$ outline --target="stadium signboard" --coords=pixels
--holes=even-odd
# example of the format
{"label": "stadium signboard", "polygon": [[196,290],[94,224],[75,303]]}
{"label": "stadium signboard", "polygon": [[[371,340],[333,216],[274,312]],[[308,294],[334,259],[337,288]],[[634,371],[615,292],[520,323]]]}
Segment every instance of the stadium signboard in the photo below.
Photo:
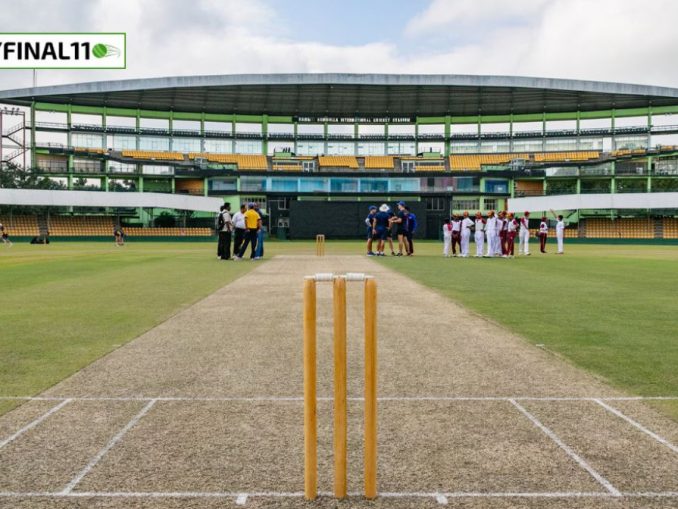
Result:
{"label": "stadium signboard", "polygon": [[98,32],[96,33],[0,33],[0,69],[126,69],[126,33],[108,33]]}
{"label": "stadium signboard", "polygon": [[298,116],[293,118],[294,122],[305,123],[324,123],[353,124],[357,123],[362,124],[384,124],[382,123],[396,124],[400,123],[402,124],[415,123],[416,119],[413,117],[391,117],[387,116],[373,117],[359,117],[317,116]]}

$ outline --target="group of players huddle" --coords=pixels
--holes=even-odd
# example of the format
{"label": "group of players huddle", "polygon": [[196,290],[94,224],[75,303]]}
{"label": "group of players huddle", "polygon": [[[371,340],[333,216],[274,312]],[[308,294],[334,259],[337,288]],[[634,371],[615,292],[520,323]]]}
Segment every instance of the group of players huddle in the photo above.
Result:
{"label": "group of players huddle", "polygon": [[[374,205],[369,207],[369,213],[365,220],[365,224],[367,228],[367,256],[385,256],[384,250],[387,241],[393,256],[413,256],[414,252],[413,238],[417,227],[416,216],[402,200],[397,205],[397,212],[392,211],[388,204],[383,204],[378,208]],[[398,253],[395,252],[393,242],[394,229],[398,244]],[[373,251],[373,247],[376,242],[376,252]]]}
{"label": "group of players huddle", "polygon": [[[471,219],[467,210],[461,218],[457,213],[449,220],[445,220],[443,226],[443,253],[445,257],[454,256],[469,257],[470,240],[472,232],[476,246],[476,252],[475,257],[496,257],[513,258],[515,254],[515,239],[517,235],[519,241],[518,254],[527,256],[531,254],[529,250],[529,241],[530,237],[529,222],[530,213],[526,211],[521,219],[517,219],[512,212],[502,211],[496,212],[490,211],[487,218],[483,218],[481,212],[476,212],[475,219]],[[549,228],[547,216],[543,215],[541,220],[537,236],[540,242],[540,253],[546,253],[546,242]],[[563,242],[565,226],[562,215],[558,215],[556,224],[557,254],[563,254]],[[486,252],[483,245],[487,245]],[[459,255],[456,254],[459,247]],[[555,213],[551,211],[555,218]]]}

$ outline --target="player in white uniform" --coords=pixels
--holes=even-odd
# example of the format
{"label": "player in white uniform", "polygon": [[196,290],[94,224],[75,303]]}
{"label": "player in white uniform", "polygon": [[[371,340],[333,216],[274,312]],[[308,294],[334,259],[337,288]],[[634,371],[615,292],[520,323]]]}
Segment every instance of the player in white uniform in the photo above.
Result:
{"label": "player in white uniform", "polygon": [[450,257],[450,253],[452,240],[452,227],[450,223],[450,220],[446,219],[443,224],[442,228],[443,236],[444,247],[443,251],[444,257]]}
{"label": "player in white uniform", "polygon": [[555,213],[552,209],[551,212],[557,219],[556,229],[557,249],[557,254],[564,254],[564,250],[563,246],[565,225],[563,216],[559,215],[556,217]]}
{"label": "player in white uniform", "polygon": [[468,217],[469,215],[468,211],[463,212],[463,218],[461,222],[461,257],[469,257],[469,247],[470,241],[471,229],[474,225],[474,222]]}
{"label": "player in white uniform", "polygon": [[486,223],[482,216],[481,212],[479,210],[476,214],[475,223],[475,229],[474,238],[476,246],[476,253],[475,257],[483,257],[483,253],[485,233],[485,227]]}
{"label": "player in white uniform", "polygon": [[521,218],[519,223],[520,227],[519,234],[519,247],[518,254],[521,255],[530,256],[529,247],[529,240],[530,236],[529,225],[529,212],[525,211],[523,218]]}
{"label": "player in white uniform", "polygon": [[488,214],[488,217],[485,224],[485,229],[487,249],[487,254],[484,256],[490,257],[494,255],[495,251],[495,240],[494,240],[497,236],[496,225],[497,227],[497,218],[495,217],[495,213],[492,209]]}

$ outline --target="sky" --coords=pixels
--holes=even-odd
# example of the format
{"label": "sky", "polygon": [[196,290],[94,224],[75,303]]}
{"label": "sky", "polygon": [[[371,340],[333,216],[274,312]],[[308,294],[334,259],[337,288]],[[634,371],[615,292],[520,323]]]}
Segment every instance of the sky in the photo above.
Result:
{"label": "sky", "polygon": [[[163,76],[242,73],[320,72],[468,74],[533,76],[625,82],[678,87],[678,66],[674,65],[678,51],[678,0],[667,0],[263,0],[0,0],[0,32],[127,31],[127,70],[38,71],[38,85]],[[32,86],[32,71],[0,70],[0,90]]]}

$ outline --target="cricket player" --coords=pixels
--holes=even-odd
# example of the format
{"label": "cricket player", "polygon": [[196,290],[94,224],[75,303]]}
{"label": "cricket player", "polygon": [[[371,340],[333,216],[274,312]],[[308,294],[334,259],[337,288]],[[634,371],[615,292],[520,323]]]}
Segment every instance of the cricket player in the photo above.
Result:
{"label": "cricket player", "polygon": [[475,218],[475,229],[474,238],[476,246],[476,253],[475,257],[478,258],[483,257],[484,242],[486,221],[484,220],[480,211],[477,211]]}
{"label": "cricket player", "polygon": [[7,231],[2,223],[0,223],[0,236],[2,240],[3,244],[7,245],[8,247],[12,247],[12,243],[10,239],[9,241],[9,235]]}
{"label": "cricket player", "polygon": [[461,223],[461,257],[465,258],[469,256],[469,250],[471,231],[475,223],[469,217],[468,211],[464,211],[463,216]]}
{"label": "cricket player", "polygon": [[546,245],[548,233],[548,222],[546,216],[542,216],[539,228],[538,236],[540,241],[540,253],[546,253],[545,247]]}
{"label": "cricket player", "polygon": [[368,215],[365,219],[365,223],[367,230],[367,256],[376,256],[372,249],[373,240],[372,235],[372,225],[374,217],[377,212],[377,207],[373,205],[368,208]]}
{"label": "cricket player", "polygon": [[499,229],[499,241],[500,247],[499,251],[501,256],[506,257],[507,255],[507,241],[508,223],[507,212],[502,210],[499,214],[499,219],[498,223]]}
{"label": "cricket player", "polygon": [[497,234],[497,219],[494,210],[488,212],[488,217],[486,221],[485,228],[487,247],[487,252],[486,256],[489,257],[496,255],[496,245],[498,237]]}
{"label": "cricket player", "polygon": [[530,256],[529,247],[530,230],[529,229],[529,211],[525,211],[524,216],[520,219],[519,224],[519,255]]}
{"label": "cricket player", "polygon": [[506,253],[505,257],[514,258],[515,254],[514,252],[515,240],[519,226],[519,222],[515,218],[513,213],[508,213],[508,220],[506,223]]}
{"label": "cricket player", "polygon": [[384,256],[384,247],[391,224],[392,212],[387,204],[383,204],[379,207],[379,211],[374,216],[372,223],[372,228],[373,240],[378,241],[376,256]]}
{"label": "cricket player", "polygon": [[445,219],[443,223],[442,229],[443,235],[443,253],[444,257],[450,257],[451,244],[452,240],[452,228],[451,223],[449,219]]}
{"label": "cricket player", "polygon": [[552,209],[551,212],[557,219],[556,229],[557,249],[557,254],[564,254],[563,244],[564,238],[564,233],[565,225],[563,216],[559,215],[556,217],[555,213]]}
{"label": "cricket player", "polygon": [[453,258],[457,256],[457,252],[456,248],[459,247],[459,251],[461,255],[461,220],[457,214],[454,214],[450,223],[451,224],[452,238],[451,236]]}

